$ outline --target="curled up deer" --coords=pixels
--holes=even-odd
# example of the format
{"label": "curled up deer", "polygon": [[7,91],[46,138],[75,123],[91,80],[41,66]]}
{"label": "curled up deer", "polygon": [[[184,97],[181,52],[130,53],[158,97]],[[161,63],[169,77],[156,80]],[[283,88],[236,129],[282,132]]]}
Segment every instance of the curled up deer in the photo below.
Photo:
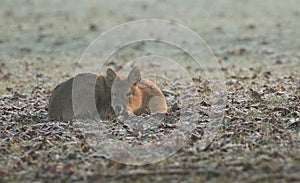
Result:
{"label": "curled up deer", "polygon": [[[127,77],[122,77],[115,71],[109,68],[107,70],[106,75],[102,75],[93,73],[86,73],[80,74],[58,85],[54,90],[50,97],[48,109],[49,117],[58,120],[68,121],[77,118],[88,119],[98,115],[102,118],[107,118],[110,116],[122,116],[127,117],[134,114],[135,115],[159,113],[167,113],[167,107],[165,97],[159,88],[152,82],[150,80],[142,79],[140,71],[138,67],[134,67]],[[73,83],[76,80],[76,92],[74,92]]]}

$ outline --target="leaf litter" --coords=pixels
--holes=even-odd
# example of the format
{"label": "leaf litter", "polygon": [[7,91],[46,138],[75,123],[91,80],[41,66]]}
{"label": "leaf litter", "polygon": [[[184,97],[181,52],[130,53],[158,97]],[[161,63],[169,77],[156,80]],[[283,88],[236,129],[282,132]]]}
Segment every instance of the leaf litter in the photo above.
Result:
{"label": "leaf litter", "polygon": [[[238,73],[245,75],[256,75],[256,77],[242,77],[228,74],[227,79],[235,78],[235,82],[227,83],[228,93],[224,119],[219,132],[213,141],[201,152],[199,142],[205,133],[200,122],[191,133],[185,146],[180,149],[176,154],[156,164],[141,166],[124,165],[95,154],[95,150],[89,145],[85,136],[70,122],[53,121],[48,118],[47,109],[48,100],[51,93],[48,86],[32,86],[32,91],[27,93],[8,89],[9,95],[2,95],[0,99],[0,175],[2,181],[19,180],[66,180],[71,181],[116,180],[123,178],[130,180],[137,177],[141,180],[147,180],[151,177],[170,177],[182,179],[189,174],[198,175],[204,180],[212,180],[219,177],[219,181],[226,176],[254,182],[260,180],[300,180],[299,172],[300,150],[300,137],[299,127],[300,113],[299,74],[292,74],[288,76],[278,76],[272,73],[257,72],[251,69]],[[132,128],[117,121],[109,121],[105,127],[112,129],[111,136],[119,140],[123,140],[128,143],[139,144],[146,141],[156,143],[159,136],[169,133],[178,128],[177,124],[172,124],[172,119],[179,115],[180,108],[174,97],[174,93],[168,93],[172,100],[168,100],[170,120],[161,123],[150,133],[146,131]],[[198,91],[203,92],[205,89],[205,82],[194,78],[194,82],[199,82]],[[204,108],[210,105],[205,99],[200,103]],[[205,111],[199,110],[200,117],[205,121]],[[40,78],[46,77],[41,74]],[[249,180],[248,174],[252,175]]]}

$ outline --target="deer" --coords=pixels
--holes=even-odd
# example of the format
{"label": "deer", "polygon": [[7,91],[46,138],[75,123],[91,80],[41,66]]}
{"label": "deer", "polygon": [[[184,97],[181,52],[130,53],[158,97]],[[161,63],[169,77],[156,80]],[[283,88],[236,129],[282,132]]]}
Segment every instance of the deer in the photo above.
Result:
{"label": "deer", "polygon": [[[112,116],[123,116],[126,118],[133,115],[163,113],[167,113],[167,108],[166,99],[159,87],[151,81],[142,78],[140,70],[138,67],[134,67],[130,72],[127,77],[120,76],[119,73],[110,68],[108,68],[105,75],[94,73],[81,73],[56,86],[51,95],[49,101],[48,109],[49,117],[52,119],[66,121],[70,121],[74,119],[86,119],[99,117],[103,119],[107,119]],[[74,88],[73,83],[77,86]]]}

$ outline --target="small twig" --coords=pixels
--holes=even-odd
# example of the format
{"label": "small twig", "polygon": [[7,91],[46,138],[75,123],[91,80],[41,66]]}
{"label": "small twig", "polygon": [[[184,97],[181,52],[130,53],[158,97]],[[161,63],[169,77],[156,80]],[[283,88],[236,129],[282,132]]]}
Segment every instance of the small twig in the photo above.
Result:
{"label": "small twig", "polygon": [[171,169],[153,170],[133,170],[126,172],[117,173],[111,174],[96,174],[92,176],[89,177],[89,179],[93,179],[97,177],[110,177],[121,178],[131,176],[139,176],[158,175],[169,175],[178,174],[180,175],[194,173],[203,173],[207,174],[209,173],[213,175],[214,176],[216,176],[220,174],[221,173],[215,170],[216,171],[214,171],[201,168],[184,168],[186,169],[178,168],[173,168],[175,169]]}

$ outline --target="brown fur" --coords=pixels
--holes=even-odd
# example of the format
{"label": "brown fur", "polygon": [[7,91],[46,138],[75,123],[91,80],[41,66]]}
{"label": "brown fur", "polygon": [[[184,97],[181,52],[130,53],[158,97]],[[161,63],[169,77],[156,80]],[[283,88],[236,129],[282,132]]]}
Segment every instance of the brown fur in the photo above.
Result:
{"label": "brown fur", "polygon": [[[107,76],[90,73],[86,73],[80,74],[62,83],[55,88],[50,98],[49,103],[48,110],[50,118],[53,118],[59,120],[71,120],[75,117],[78,118],[95,118],[99,114],[101,118],[106,118],[114,114],[115,112],[119,115],[127,116],[133,113],[137,115],[144,113],[150,114],[159,112],[163,113],[167,112],[167,109],[165,97],[157,86],[149,80],[141,79],[141,74],[138,68],[134,67],[126,79],[120,77],[119,74],[111,69],[107,69]],[[72,95],[74,95],[73,87],[73,83],[76,78],[76,81],[78,92],[76,91],[74,96],[79,105],[74,105],[74,109],[73,111]],[[91,97],[93,93],[95,97]]]}
{"label": "brown fur", "polygon": [[[135,66],[129,74],[127,78],[121,78],[116,72],[112,73],[116,78],[112,87],[112,106],[115,112],[125,116],[133,114],[139,115],[144,113],[148,114],[153,113],[166,113],[167,111],[166,99],[160,89],[152,82],[148,80],[141,78],[141,74],[139,69]],[[118,105],[121,111],[117,110]]]}
{"label": "brown fur", "polygon": [[[107,115],[113,114],[113,111],[111,107],[110,87],[106,81],[108,79],[105,76],[92,73],[84,73],[76,76],[62,83],[55,88],[50,98],[49,103],[48,110],[50,118],[53,118],[59,120],[66,120],[64,121],[72,120],[74,117],[79,118],[95,118],[98,113],[101,117],[105,117]],[[76,83],[80,84],[76,87],[79,91],[78,93],[79,95],[77,100],[79,105],[75,105],[76,109],[73,110],[72,96],[73,82],[76,78]],[[94,97],[89,97],[93,91],[94,90]],[[97,101],[96,102],[96,112],[95,108],[93,100]],[[74,110],[77,111],[74,115]]]}

